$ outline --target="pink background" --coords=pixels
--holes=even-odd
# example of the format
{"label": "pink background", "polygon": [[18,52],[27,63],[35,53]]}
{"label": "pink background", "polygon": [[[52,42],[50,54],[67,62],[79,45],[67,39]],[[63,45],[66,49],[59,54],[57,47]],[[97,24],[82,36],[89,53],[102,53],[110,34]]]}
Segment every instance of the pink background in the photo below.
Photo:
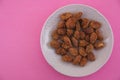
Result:
{"label": "pink background", "polygon": [[[120,48],[120,36],[119,38],[120,30],[120,0],[0,0],[0,80],[120,80]],[[66,76],[63,75],[55,71],[52,67],[48,65],[43,56],[41,50],[39,42],[40,42],[40,33],[44,23],[48,16],[57,9],[65,5],[70,4],[76,4],[86,4],[92,6],[97,9],[107,18],[111,25],[113,30],[114,36],[114,46],[113,50],[112,55],[107,63],[100,70],[93,74],[85,77],[79,78],[74,78]]]}

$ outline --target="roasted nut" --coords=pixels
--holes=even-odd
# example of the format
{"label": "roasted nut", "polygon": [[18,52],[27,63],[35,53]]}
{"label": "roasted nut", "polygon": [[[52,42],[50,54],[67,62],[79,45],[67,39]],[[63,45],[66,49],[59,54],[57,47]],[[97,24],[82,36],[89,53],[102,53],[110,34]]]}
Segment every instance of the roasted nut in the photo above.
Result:
{"label": "roasted nut", "polygon": [[99,22],[95,21],[91,21],[89,26],[95,29],[97,29],[101,27],[101,24]]}
{"label": "roasted nut", "polygon": [[91,52],[87,55],[87,59],[91,61],[95,61],[95,55]]}
{"label": "roasted nut", "polygon": [[83,28],[87,28],[89,23],[89,20],[87,18],[83,18],[81,24],[82,29]]}
{"label": "roasted nut", "polygon": [[94,45],[90,44],[86,46],[86,52],[89,53],[93,51],[93,46]]}
{"label": "roasted nut", "polygon": [[85,40],[89,42],[90,41],[90,37],[91,36],[87,35],[85,36]]}
{"label": "roasted nut", "polygon": [[72,57],[69,55],[63,55],[62,58],[63,61],[67,62],[71,62],[72,61]]}
{"label": "roasted nut", "polygon": [[89,34],[95,31],[94,30],[94,29],[90,27],[89,27],[85,29],[84,30],[85,33]]}
{"label": "roasted nut", "polygon": [[58,48],[57,50],[56,48],[56,53],[62,55],[68,54],[67,53],[67,51],[63,48]]}
{"label": "roasted nut", "polygon": [[71,29],[67,29],[67,34],[68,36],[72,36],[73,34],[73,30]]}
{"label": "roasted nut", "polygon": [[78,50],[75,48],[71,48],[70,47],[69,52],[72,56],[77,56],[78,54]]}
{"label": "roasted nut", "polygon": [[59,35],[59,37],[58,41],[62,43],[63,43],[63,39],[64,35]]}
{"label": "roasted nut", "polygon": [[83,57],[80,62],[80,66],[82,66],[82,67],[86,65],[87,63],[87,58],[85,57]]}
{"label": "roasted nut", "polygon": [[79,54],[82,56],[87,56],[87,54],[84,48],[82,47],[80,47],[79,50]]}
{"label": "roasted nut", "polygon": [[72,44],[70,38],[68,36],[64,36],[63,39],[64,43],[70,46],[72,46]]}
{"label": "roasted nut", "polygon": [[81,47],[86,47],[84,46],[88,45],[88,42],[84,40],[80,40],[79,43],[80,48]]}
{"label": "roasted nut", "polygon": [[67,13],[63,13],[60,17],[62,20],[66,20],[70,18],[71,16],[72,18],[72,14],[69,12],[65,12]]}
{"label": "roasted nut", "polygon": [[74,63],[75,65],[80,63],[80,61],[82,57],[83,56],[79,55],[78,56],[77,55],[73,61],[73,65]]}
{"label": "roasted nut", "polygon": [[92,44],[95,43],[96,39],[97,41],[97,35],[94,31],[93,33],[91,33],[90,37],[90,41]]}
{"label": "roasted nut", "polygon": [[65,28],[65,21],[62,21],[58,22],[58,26],[57,24],[58,27],[56,28]]}
{"label": "roasted nut", "polygon": [[60,39],[59,38],[59,34],[58,36],[57,30],[54,30],[52,33],[52,38],[56,40]]}
{"label": "roasted nut", "polygon": [[80,38],[80,34],[79,31],[75,31],[74,33],[74,37],[78,40]]}
{"label": "roasted nut", "polygon": [[78,32],[80,33],[80,39],[84,39],[85,37],[85,33],[82,31]]}
{"label": "roasted nut", "polygon": [[78,47],[78,40],[73,37],[71,38],[72,44],[76,47]]}
{"label": "roasted nut", "polygon": [[56,40],[52,40],[50,43],[50,45],[52,48],[56,48],[56,49],[60,47],[60,43]]}
{"label": "roasted nut", "polygon": [[71,46],[71,45],[63,43],[62,44],[62,48],[66,49],[66,50],[70,48]]}
{"label": "roasted nut", "polygon": [[100,41],[96,41],[94,45],[94,46],[96,49],[100,49],[105,46],[104,42]]}
{"label": "roasted nut", "polygon": [[58,29],[57,28],[57,33],[60,35],[65,35],[66,33],[66,29],[62,28]]}
{"label": "roasted nut", "polygon": [[97,36],[97,40],[103,40],[103,37],[99,30],[97,28],[96,32]]}
{"label": "roasted nut", "polygon": [[81,12],[77,12],[79,13],[75,13],[73,16],[77,19],[75,20],[80,20],[81,17],[83,13]]}
{"label": "roasted nut", "polygon": [[69,18],[66,22],[66,27],[69,29],[74,29],[76,24],[76,22],[75,18]]}
{"label": "roasted nut", "polygon": [[80,23],[78,21],[76,24],[76,31],[80,31],[81,30]]}

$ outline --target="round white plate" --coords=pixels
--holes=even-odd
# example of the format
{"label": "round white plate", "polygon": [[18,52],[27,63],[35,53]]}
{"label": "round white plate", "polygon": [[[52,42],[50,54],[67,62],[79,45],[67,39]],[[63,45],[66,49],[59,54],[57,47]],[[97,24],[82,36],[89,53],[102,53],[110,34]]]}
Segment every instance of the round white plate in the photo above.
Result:
{"label": "round white plate", "polygon": [[[71,4],[73,5],[68,5],[61,8],[57,10],[50,16],[49,17],[46,21],[43,27],[40,38],[40,43],[43,54],[45,58],[48,63],[49,64],[57,71],[65,75],[75,77],[81,77],[89,75],[97,71],[107,62],[110,57],[112,51],[113,45],[113,40],[114,42],[112,30],[110,25],[106,18],[99,12],[95,9],[91,7],[86,5],[76,4]],[[56,27],[57,23],[59,20],[59,15],[65,12],[70,12],[75,13],[73,12],[77,12],[81,11],[83,12],[83,16],[81,16],[89,19],[98,21],[102,23],[101,32],[103,33],[104,39],[105,44],[106,44],[104,48],[100,50],[96,51],[94,51],[95,57],[96,55],[96,60],[93,62],[88,62],[86,66],[84,67],[76,66],[70,63],[64,62],[61,60],[61,56],[56,54],[55,55],[54,49],[52,49],[49,45],[49,43],[51,39],[51,33]]]}

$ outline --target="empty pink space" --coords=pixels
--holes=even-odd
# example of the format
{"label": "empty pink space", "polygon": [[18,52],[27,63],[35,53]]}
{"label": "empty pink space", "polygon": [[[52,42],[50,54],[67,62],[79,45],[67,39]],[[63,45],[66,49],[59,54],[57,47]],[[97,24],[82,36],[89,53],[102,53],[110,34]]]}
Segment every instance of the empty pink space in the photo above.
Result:
{"label": "empty pink space", "polygon": [[[120,36],[119,38],[120,30],[120,0],[0,0],[0,80],[120,80],[120,53]],[[52,13],[57,9],[68,4],[86,4],[93,7],[97,9],[107,18],[111,25],[113,30],[114,36],[114,45],[113,49],[112,54],[109,60],[100,70],[93,74],[85,77],[80,78],[76,78],[65,76],[57,72],[50,66],[48,64],[45,60],[42,54],[40,46],[40,36],[41,30],[45,21],[49,16]]]}

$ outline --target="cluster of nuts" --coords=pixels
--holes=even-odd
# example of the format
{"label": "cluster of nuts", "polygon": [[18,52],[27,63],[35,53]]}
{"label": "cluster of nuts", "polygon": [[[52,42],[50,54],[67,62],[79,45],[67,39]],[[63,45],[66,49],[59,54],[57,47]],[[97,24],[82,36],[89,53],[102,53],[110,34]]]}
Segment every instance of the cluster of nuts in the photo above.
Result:
{"label": "cluster of nuts", "polygon": [[50,42],[50,46],[55,49],[56,54],[58,54],[62,56],[62,60],[66,62],[70,62],[76,65],[85,66],[88,61],[95,61],[96,57],[95,59],[95,56],[93,52],[93,49],[100,49],[104,47],[103,37],[100,32],[99,29],[101,26],[102,25],[98,22],[93,20],[89,20],[86,18],[82,18],[80,17],[84,14],[81,12],[75,13],[73,14],[69,12],[67,12],[60,15],[60,21],[58,22],[57,29],[56,29],[53,31],[51,37],[52,35],[52,40]]}

